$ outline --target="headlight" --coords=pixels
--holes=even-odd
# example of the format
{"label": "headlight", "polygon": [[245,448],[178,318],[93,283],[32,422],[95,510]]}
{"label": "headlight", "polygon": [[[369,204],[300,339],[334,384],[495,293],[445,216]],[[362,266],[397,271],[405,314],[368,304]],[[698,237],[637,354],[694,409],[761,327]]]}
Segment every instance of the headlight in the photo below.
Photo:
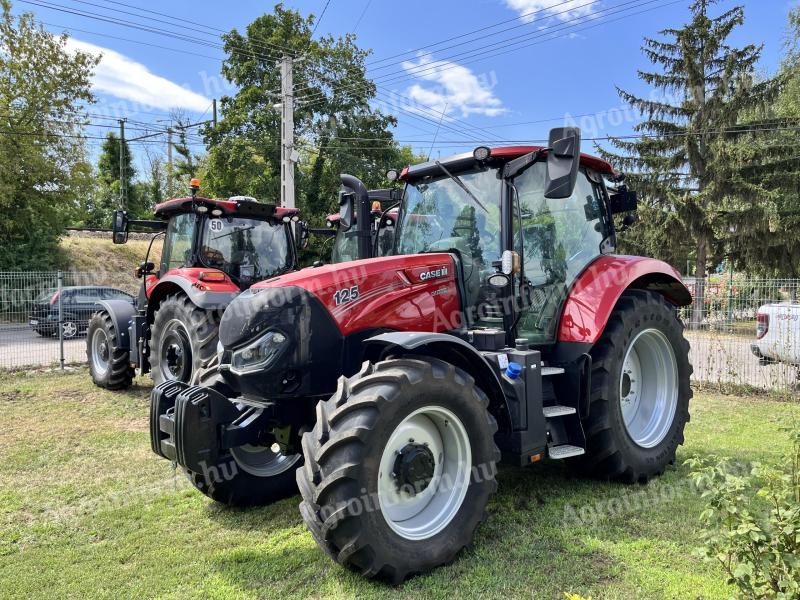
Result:
{"label": "headlight", "polygon": [[238,373],[245,373],[265,369],[279,356],[288,345],[286,336],[278,331],[269,331],[248,345],[233,352],[231,362],[231,371]]}

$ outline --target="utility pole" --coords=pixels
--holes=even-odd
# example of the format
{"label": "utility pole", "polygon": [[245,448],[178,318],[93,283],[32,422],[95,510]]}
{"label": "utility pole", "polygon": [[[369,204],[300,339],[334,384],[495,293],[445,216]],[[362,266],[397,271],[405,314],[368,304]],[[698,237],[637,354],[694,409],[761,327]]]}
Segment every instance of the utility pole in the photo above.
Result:
{"label": "utility pole", "polygon": [[167,130],[167,194],[168,198],[173,198],[173,130],[171,126]]}
{"label": "utility pole", "polygon": [[127,194],[125,160],[125,119],[119,119],[120,133],[119,161],[120,181],[120,207],[123,211],[128,209],[127,202]]}
{"label": "utility pole", "polygon": [[281,206],[287,208],[295,208],[295,194],[294,165],[297,159],[297,155],[294,145],[294,122],[293,67],[293,61],[291,57],[285,56],[280,60],[281,92]]}
{"label": "utility pole", "polygon": [[213,99],[212,100],[212,122],[214,127],[216,127],[218,123],[217,122],[217,99],[215,98]]}

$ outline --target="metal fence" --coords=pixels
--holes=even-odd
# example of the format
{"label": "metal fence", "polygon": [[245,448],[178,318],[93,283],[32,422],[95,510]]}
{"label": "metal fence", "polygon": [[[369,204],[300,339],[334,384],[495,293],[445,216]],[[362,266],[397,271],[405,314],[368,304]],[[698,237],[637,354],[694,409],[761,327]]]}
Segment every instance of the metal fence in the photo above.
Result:
{"label": "metal fence", "polygon": [[[686,334],[692,346],[691,353],[695,381],[724,387],[734,385],[794,394],[798,388],[798,365],[800,358],[800,280],[743,278],[735,275],[719,275],[702,280],[694,279],[684,280],[694,296],[694,305],[681,310],[681,316],[686,326]],[[757,339],[757,316],[761,308],[775,304],[770,330],[764,339]],[[761,360],[753,351],[754,344],[765,350],[778,360]]]}
{"label": "metal fence", "polygon": [[[787,349],[789,354],[800,354],[800,280],[748,279],[725,275],[703,280],[687,279],[686,283],[695,297],[695,304],[680,311],[691,346],[691,358],[694,368],[693,381],[721,386],[740,385],[766,390],[795,393],[798,385],[798,367],[787,360],[765,364],[752,352],[751,345],[756,342],[757,313],[763,305],[783,303],[782,313],[794,312],[796,321],[787,320],[776,333],[777,324],[773,324],[772,338]],[[85,329],[89,316],[84,314],[74,318],[64,299],[71,294],[58,293],[75,286],[105,286],[108,280],[130,292],[135,288],[136,282],[130,274],[130,284],[120,285],[119,275],[76,272],[0,272],[0,369],[55,366],[85,362]]]}
{"label": "metal fence", "polygon": [[[105,284],[97,273],[72,272],[0,272],[0,369],[56,366],[86,362],[85,331],[93,307],[92,298],[104,293]],[[79,294],[78,286],[85,289],[85,293]]]}

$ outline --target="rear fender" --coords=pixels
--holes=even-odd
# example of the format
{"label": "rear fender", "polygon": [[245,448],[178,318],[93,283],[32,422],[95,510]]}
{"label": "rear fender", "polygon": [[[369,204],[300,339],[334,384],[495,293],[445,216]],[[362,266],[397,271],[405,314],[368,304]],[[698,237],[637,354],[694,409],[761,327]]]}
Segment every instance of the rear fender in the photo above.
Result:
{"label": "rear fender", "polygon": [[443,360],[461,369],[473,377],[477,385],[488,396],[490,403],[490,411],[497,420],[501,430],[511,431],[510,411],[496,372],[478,350],[464,340],[450,334],[419,332],[394,332],[378,335],[364,340],[364,359],[374,363],[394,354],[429,356]]}
{"label": "rear fender", "polygon": [[137,311],[136,307],[128,302],[121,300],[109,300],[97,302],[101,307],[101,311],[105,311],[111,318],[117,332],[120,347],[131,349],[130,338],[130,326]]}
{"label": "rear fender", "polygon": [[668,264],[651,258],[629,256],[607,255],[599,258],[580,275],[569,293],[560,319],[558,341],[569,343],[594,344],[601,336],[613,310],[622,294],[629,289],[653,291],[660,294],[676,307],[688,306],[692,301],[691,293],[683,283],[678,272]]}

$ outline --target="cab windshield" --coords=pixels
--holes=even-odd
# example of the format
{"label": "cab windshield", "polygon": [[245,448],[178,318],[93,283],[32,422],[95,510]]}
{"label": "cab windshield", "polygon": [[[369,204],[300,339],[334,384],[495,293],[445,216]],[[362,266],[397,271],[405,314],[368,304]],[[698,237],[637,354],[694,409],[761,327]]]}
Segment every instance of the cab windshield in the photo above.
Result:
{"label": "cab windshield", "polygon": [[485,278],[494,271],[491,264],[501,258],[500,209],[502,182],[498,177],[496,170],[478,170],[457,174],[458,178],[471,193],[467,193],[458,183],[445,174],[408,183],[405,188],[403,206],[398,225],[395,253],[401,255],[428,252],[445,252],[457,249],[462,261],[467,292],[471,304],[475,302]]}
{"label": "cab windshield", "polygon": [[289,238],[286,228],[281,224],[258,220],[233,217],[205,219],[201,233],[199,259],[203,265],[224,271],[241,285],[248,285],[277,275],[291,268],[291,256]]}

